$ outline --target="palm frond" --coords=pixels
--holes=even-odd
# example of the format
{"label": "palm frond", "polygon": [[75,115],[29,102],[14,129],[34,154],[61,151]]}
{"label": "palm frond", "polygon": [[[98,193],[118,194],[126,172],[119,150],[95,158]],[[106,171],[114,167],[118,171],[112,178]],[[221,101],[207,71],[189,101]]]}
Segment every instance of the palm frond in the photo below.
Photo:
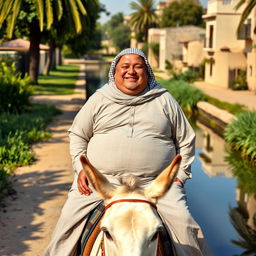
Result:
{"label": "palm frond", "polygon": [[0,23],[1,25],[10,13],[12,11],[13,5],[13,4],[15,0],[5,0],[7,1],[3,1],[1,2],[0,11]]}
{"label": "palm frond", "polygon": [[77,34],[78,32],[79,34],[82,30],[82,27],[80,18],[76,3],[75,2],[74,0],[70,0],[68,1],[69,3],[71,8],[72,16],[75,26]]}
{"label": "palm frond", "polygon": [[237,31],[237,35],[239,33],[241,29],[244,24],[244,23],[254,8],[255,8],[256,4],[256,0],[249,0],[248,2],[245,0],[240,0],[236,6],[235,7],[236,10],[238,10],[242,5],[246,3],[247,4],[245,8],[242,13],[240,21],[238,25]]}
{"label": "palm frond", "polygon": [[7,30],[8,31],[7,35],[10,39],[11,38],[14,28],[16,20],[17,17],[20,10],[21,2],[23,0],[15,0],[13,4],[12,12],[12,16],[11,14],[10,19],[8,23]]}
{"label": "palm frond", "polygon": [[83,15],[86,15],[87,13],[87,12],[81,0],[76,0],[76,1],[78,8]]}
{"label": "palm frond", "polygon": [[39,21],[39,26],[41,31],[43,30],[44,20],[44,2],[41,0],[36,0],[35,3],[37,11],[37,13]]}
{"label": "palm frond", "polygon": [[47,0],[45,1],[46,5],[46,11],[47,25],[47,29],[51,29],[50,28],[53,22],[53,10],[51,0]]}
{"label": "palm frond", "polygon": [[58,1],[54,1],[56,9],[57,17],[58,20],[60,20],[63,14],[63,8],[62,1],[60,0],[56,0]]}

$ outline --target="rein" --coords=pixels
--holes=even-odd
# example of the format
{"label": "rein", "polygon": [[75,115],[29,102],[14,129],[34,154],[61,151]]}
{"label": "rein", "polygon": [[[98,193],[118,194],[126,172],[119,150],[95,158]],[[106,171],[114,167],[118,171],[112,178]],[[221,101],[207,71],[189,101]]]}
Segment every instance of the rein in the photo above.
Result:
{"label": "rein", "polygon": [[124,202],[129,202],[146,203],[150,205],[152,207],[157,210],[157,208],[156,204],[150,201],[141,199],[120,199],[118,200],[112,201],[112,202],[105,206],[105,211],[109,208],[114,204]]}

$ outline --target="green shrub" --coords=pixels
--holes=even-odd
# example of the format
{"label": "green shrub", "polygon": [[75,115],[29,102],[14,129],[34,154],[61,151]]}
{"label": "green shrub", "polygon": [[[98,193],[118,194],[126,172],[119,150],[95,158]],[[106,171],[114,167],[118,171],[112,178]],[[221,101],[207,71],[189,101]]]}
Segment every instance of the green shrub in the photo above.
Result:
{"label": "green shrub", "polygon": [[169,71],[171,71],[173,69],[173,65],[172,64],[169,60],[165,60],[165,69]]}
{"label": "green shrub", "polygon": [[255,127],[256,121],[256,111],[246,111],[238,115],[237,114],[237,119],[233,121],[226,128],[224,134],[225,139],[227,142],[231,147],[233,149],[240,152],[243,157],[247,157],[253,160],[256,160],[256,131]]}
{"label": "green shrub", "polygon": [[40,140],[44,140],[50,138],[50,133],[45,131],[46,125],[52,120],[54,115],[61,113],[54,106],[50,105],[43,105],[35,104],[30,106],[30,107],[26,112],[19,115],[18,114],[4,113],[0,115],[0,200],[4,189],[8,189],[8,175],[11,174],[13,169],[18,166],[27,165],[31,164],[34,160],[34,153],[30,149],[31,144]]}
{"label": "green shrub", "polygon": [[239,74],[238,76],[232,84],[231,82],[231,89],[236,90],[247,90],[248,88],[246,75],[246,71],[244,70],[239,70]]}
{"label": "green shrub", "polygon": [[160,84],[169,90],[169,91],[172,95],[177,101],[185,112],[188,114],[192,114],[197,108],[196,106],[197,102],[201,101],[205,99],[205,95],[198,89],[189,85],[189,84],[183,81],[178,81],[170,80],[172,81],[164,80],[160,80]]}
{"label": "green shrub", "polygon": [[28,76],[21,78],[21,74],[16,73],[15,67],[15,63],[12,63],[10,67],[3,61],[0,66],[1,66],[0,71],[0,113],[6,112],[15,113],[21,113],[30,103],[29,98],[32,94],[32,87],[30,84],[30,80]]}
{"label": "green shrub", "polygon": [[199,72],[194,71],[190,70],[187,70],[187,71],[179,73],[174,72],[173,74],[172,72],[172,79],[175,80],[182,80],[190,83],[195,81],[199,79],[200,75],[199,77]]}

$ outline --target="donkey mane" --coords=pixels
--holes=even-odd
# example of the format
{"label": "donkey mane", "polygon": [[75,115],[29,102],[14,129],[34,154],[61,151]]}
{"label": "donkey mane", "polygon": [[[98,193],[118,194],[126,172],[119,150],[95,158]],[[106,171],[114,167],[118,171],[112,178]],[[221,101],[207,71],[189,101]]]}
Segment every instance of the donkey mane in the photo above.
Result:
{"label": "donkey mane", "polygon": [[124,177],[123,177],[119,180],[121,185],[120,190],[125,193],[133,192],[138,190],[140,189],[140,185],[141,185],[139,181],[138,177],[137,177],[133,175],[129,175]]}

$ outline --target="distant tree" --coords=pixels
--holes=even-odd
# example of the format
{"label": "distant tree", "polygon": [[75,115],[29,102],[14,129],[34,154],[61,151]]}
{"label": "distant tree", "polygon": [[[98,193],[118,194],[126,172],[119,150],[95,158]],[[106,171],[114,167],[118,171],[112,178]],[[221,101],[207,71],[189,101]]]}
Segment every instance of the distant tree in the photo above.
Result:
{"label": "distant tree", "polygon": [[[82,25],[81,18],[86,16],[87,12],[84,3],[89,1],[81,0],[71,0],[67,1],[63,0],[54,1],[42,0],[7,0],[3,1],[0,1],[0,28],[5,21],[6,25],[6,33],[9,38],[12,37],[16,22],[19,15],[21,11],[30,15],[23,18],[28,20],[27,27],[29,31],[30,44],[29,55],[29,75],[34,82],[37,83],[38,74],[39,66],[39,57],[40,59],[39,48],[41,32],[45,29],[48,30],[53,26],[53,24],[56,20],[60,21],[64,12],[69,19],[69,23],[73,26],[75,33],[79,33],[83,30]],[[90,0],[89,3],[95,2],[94,0]]]}
{"label": "distant tree", "polygon": [[124,24],[119,24],[118,27],[115,28],[111,34],[112,34],[112,41],[115,47],[120,51],[125,48],[128,48],[130,45],[130,34],[131,32],[129,26]]}
{"label": "distant tree", "polygon": [[164,9],[161,19],[160,23],[160,27],[172,27],[188,25],[193,25],[203,27],[204,25],[202,17],[203,13],[203,7],[197,3],[196,3],[192,0],[186,0],[179,2],[175,1],[171,3],[168,7]]}
{"label": "distant tree", "polygon": [[152,27],[155,27],[158,21],[158,19],[156,13],[155,5],[154,0],[137,0],[137,2],[133,0],[130,4],[131,9],[135,11],[131,14],[131,17],[129,23],[133,31],[137,34],[142,34],[142,36],[143,40],[147,42],[148,36],[148,29]]}
{"label": "distant tree", "polygon": [[130,43],[130,33],[131,33],[130,29],[128,25],[124,24],[124,17],[122,13],[118,13],[114,15],[113,15],[109,21],[104,25],[103,24],[102,30],[105,35],[106,38],[112,41],[113,45],[119,50],[129,47]]}
{"label": "distant tree", "polygon": [[[246,4],[246,6],[242,13],[240,21],[237,30],[237,34],[240,31],[244,23],[250,14],[256,7],[256,0],[240,0],[235,7],[236,11],[237,10],[243,5]],[[256,34],[256,26],[255,24],[254,30],[254,34]],[[256,13],[255,15],[255,20],[256,18]]]}

